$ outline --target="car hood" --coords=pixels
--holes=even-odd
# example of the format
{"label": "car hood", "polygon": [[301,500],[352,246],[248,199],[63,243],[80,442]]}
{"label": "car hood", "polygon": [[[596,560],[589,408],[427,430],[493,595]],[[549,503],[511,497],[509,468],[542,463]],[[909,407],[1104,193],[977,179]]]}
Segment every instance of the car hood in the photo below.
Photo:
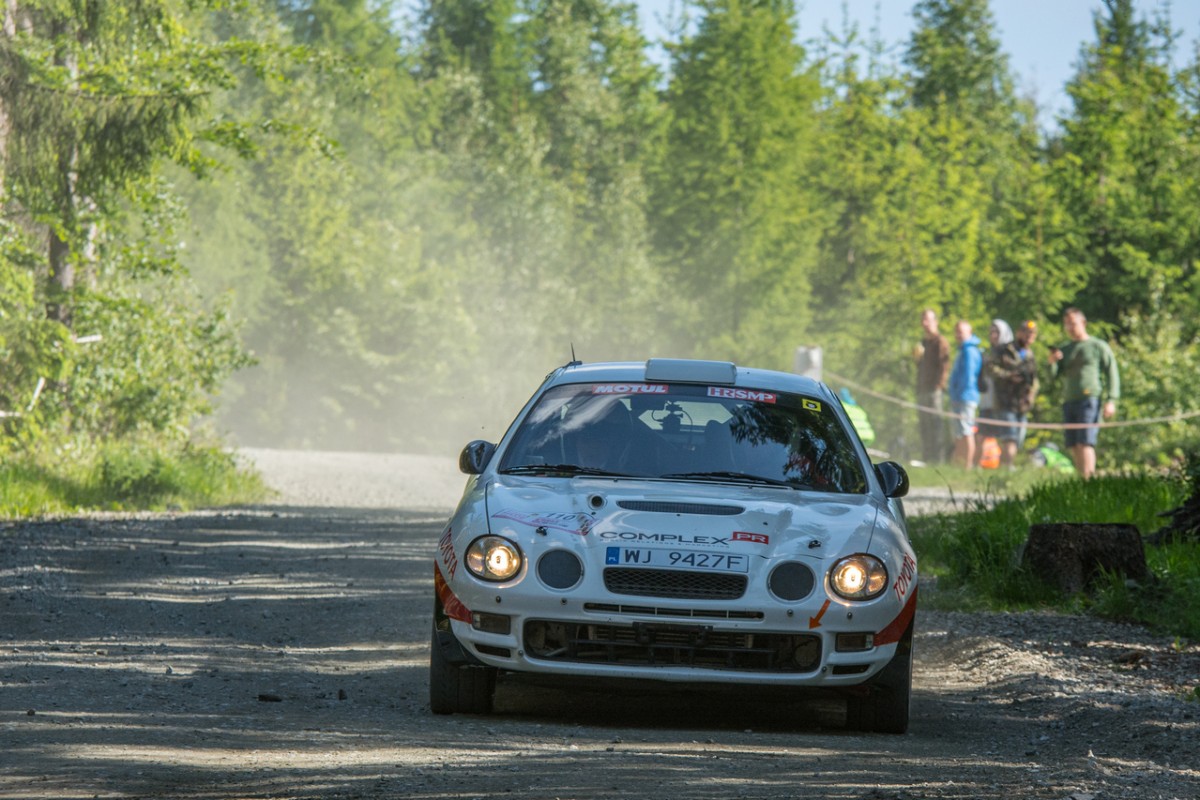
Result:
{"label": "car hood", "polygon": [[570,546],[588,548],[619,544],[703,550],[732,550],[765,556],[828,557],[848,552],[866,552],[882,508],[870,496],[808,492],[777,488],[745,487],[731,484],[627,480],[553,479],[498,476],[484,488],[490,532],[519,540],[569,541]]}

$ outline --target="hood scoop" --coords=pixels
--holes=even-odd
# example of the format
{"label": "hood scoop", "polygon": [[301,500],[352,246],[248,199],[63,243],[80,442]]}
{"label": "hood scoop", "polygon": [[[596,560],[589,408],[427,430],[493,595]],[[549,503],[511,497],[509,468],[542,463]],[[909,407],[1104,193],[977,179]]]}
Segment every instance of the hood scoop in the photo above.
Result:
{"label": "hood scoop", "polygon": [[661,513],[727,516],[740,515],[746,510],[742,507],[731,505],[723,505],[691,503],[630,500],[618,501],[617,505],[625,510]]}

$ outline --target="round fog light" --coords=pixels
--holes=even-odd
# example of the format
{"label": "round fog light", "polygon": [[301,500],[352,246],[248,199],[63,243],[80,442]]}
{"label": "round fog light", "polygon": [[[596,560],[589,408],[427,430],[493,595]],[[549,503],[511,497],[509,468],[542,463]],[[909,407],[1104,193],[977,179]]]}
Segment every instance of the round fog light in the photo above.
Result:
{"label": "round fog light", "polygon": [[815,577],[812,570],[802,563],[794,562],[786,562],[773,569],[768,579],[768,588],[774,596],[783,601],[798,601],[808,596],[813,590],[815,583]]}
{"label": "round fog light", "polygon": [[580,580],[583,574],[583,568],[579,558],[569,551],[560,548],[549,551],[537,561],[537,575],[546,586],[553,589],[564,590],[574,587]]}

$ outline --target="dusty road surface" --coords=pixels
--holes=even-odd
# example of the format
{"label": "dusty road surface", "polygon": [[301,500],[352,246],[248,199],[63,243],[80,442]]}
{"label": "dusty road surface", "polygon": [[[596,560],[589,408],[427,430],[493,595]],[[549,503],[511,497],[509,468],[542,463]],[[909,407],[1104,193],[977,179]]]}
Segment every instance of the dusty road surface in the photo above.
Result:
{"label": "dusty road surface", "polygon": [[913,725],[905,737],[842,732],[838,707],[787,696],[757,697],[684,691],[616,693],[592,686],[570,694],[502,680],[496,716],[435,718],[428,710],[426,679],[433,545],[462,483],[450,459],[250,452],[280,489],[278,505],[212,513],[65,520],[0,526],[0,797],[57,798],[723,798],[975,798],[1092,800],[1200,797],[1200,650],[1130,627],[1052,615],[951,615],[919,612]]}

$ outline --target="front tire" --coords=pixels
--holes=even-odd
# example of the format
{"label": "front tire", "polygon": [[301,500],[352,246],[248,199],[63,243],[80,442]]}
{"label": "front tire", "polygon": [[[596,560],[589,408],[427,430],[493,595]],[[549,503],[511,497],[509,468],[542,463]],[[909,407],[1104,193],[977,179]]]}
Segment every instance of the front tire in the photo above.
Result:
{"label": "front tire", "polygon": [[892,660],[879,674],[863,687],[864,693],[851,695],[847,699],[846,729],[867,732],[902,734],[907,731],[910,717],[913,652],[913,627],[911,624],[898,643],[896,653]]}
{"label": "front tire", "polygon": [[486,715],[492,712],[497,669],[485,666],[455,663],[447,655],[447,648],[461,648],[450,630],[439,630],[435,615],[430,646],[429,688],[431,711],[436,714],[449,714],[460,713]]}

